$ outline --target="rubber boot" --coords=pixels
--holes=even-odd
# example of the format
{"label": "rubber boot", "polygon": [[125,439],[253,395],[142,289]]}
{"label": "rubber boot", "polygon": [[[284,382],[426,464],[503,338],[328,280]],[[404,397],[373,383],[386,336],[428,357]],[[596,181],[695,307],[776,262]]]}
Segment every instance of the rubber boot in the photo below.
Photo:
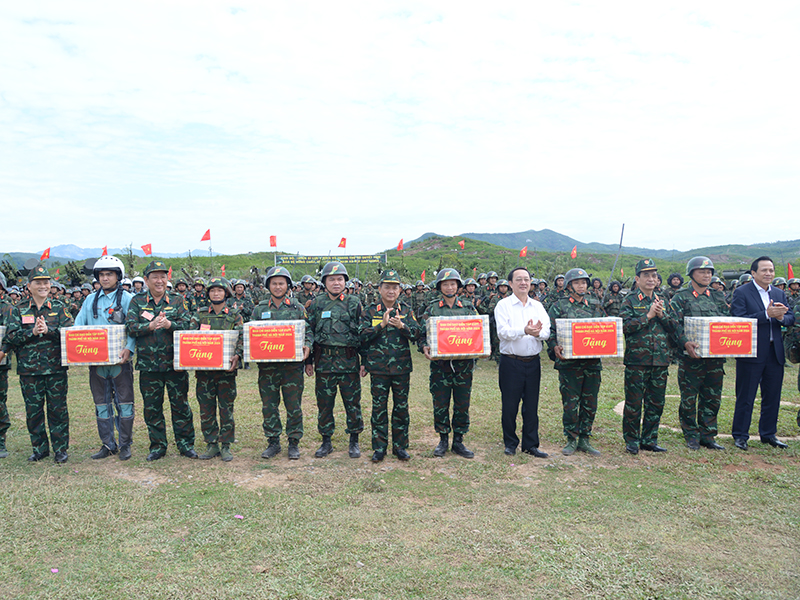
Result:
{"label": "rubber boot", "polygon": [[300,458],[300,454],[298,446],[299,440],[292,438],[289,439],[288,454],[288,458],[291,460],[297,460]]}
{"label": "rubber boot", "polygon": [[[114,418],[101,418],[97,417],[97,425],[98,433],[103,447],[96,453],[92,455],[92,459],[102,459],[112,454],[116,454],[119,449],[115,440],[114,429]],[[101,408],[105,408],[104,404]]]}
{"label": "rubber boot", "polygon": [[229,462],[233,460],[233,455],[230,449],[230,444],[222,444],[220,453],[221,455],[221,460],[225,462]]}
{"label": "rubber boot", "polygon": [[578,450],[585,452],[592,456],[600,456],[601,452],[593,447],[589,441],[589,438],[586,436],[581,436],[578,442]]}
{"label": "rubber boot", "polygon": [[474,453],[463,445],[463,438],[462,434],[455,434],[454,432],[452,447],[452,451],[456,454],[465,458],[474,458]]}
{"label": "rubber boot", "polygon": [[435,448],[433,453],[435,457],[444,457],[448,449],[449,445],[449,433],[440,433],[440,440],[439,444]]}
{"label": "rubber boot", "polygon": [[350,435],[349,452],[349,458],[360,458],[361,454],[358,441],[359,435],[358,433],[354,433]]}
{"label": "rubber boot", "polygon": [[261,454],[262,458],[268,459],[273,457],[279,454],[281,450],[281,446],[278,438],[269,438],[269,443],[267,449]]}
{"label": "rubber boot", "polygon": [[315,453],[315,458],[321,458],[326,456],[330,454],[333,450],[331,442],[331,436],[323,436],[321,445]]}
{"label": "rubber boot", "polygon": [[565,446],[562,450],[562,454],[566,456],[570,456],[574,454],[578,448],[578,440],[575,438],[568,438],[567,444]]}
{"label": "rubber boot", "polygon": [[205,452],[197,457],[202,460],[209,460],[214,458],[220,455],[220,451],[218,443],[209,443]]}

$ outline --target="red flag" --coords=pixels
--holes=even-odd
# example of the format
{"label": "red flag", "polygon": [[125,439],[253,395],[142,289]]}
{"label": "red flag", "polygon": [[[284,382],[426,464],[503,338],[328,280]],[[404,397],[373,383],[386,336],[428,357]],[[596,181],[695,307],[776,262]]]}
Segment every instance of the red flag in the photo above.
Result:
{"label": "red flag", "polygon": [[48,247],[42,254],[40,258],[41,261],[45,260],[50,258],[50,247]]}
{"label": "red flag", "polygon": [[340,242],[338,246],[340,248],[346,248],[346,239],[347,238],[343,237]]}
{"label": "red flag", "polygon": [[101,256],[107,256],[108,254],[107,246],[104,246],[102,250]]}
{"label": "red flag", "polygon": [[465,241],[463,240],[462,240],[458,242],[458,244],[463,251],[465,245]]}
{"label": "red flag", "polygon": [[575,259],[577,256],[577,246],[574,246],[570,254],[571,258]]}
{"label": "red flag", "polygon": [[403,239],[401,238],[398,245],[397,244],[397,249],[398,251],[402,251],[403,249]]}
{"label": "red flag", "polygon": [[526,257],[528,248],[527,246],[526,246],[522,248],[519,255],[521,257]]}
{"label": "red flag", "polygon": [[277,238],[275,235],[271,235],[270,238],[270,247],[277,247]]}
{"label": "red flag", "polygon": [[152,253],[152,249],[151,244],[146,244],[142,246],[141,247],[145,255],[150,256]]}
{"label": "red flag", "polygon": [[209,228],[202,236],[200,241],[210,241],[211,237],[210,230]]}
{"label": "red flag", "polygon": [[170,265],[168,272],[168,279],[171,280],[172,278],[172,268]]}
{"label": "red flag", "polygon": [[221,268],[221,273],[224,278],[226,276],[225,269],[225,265],[223,264]]}
{"label": "red flag", "polygon": [[624,279],[624,271],[622,267],[620,268],[621,278],[622,279]]}
{"label": "red flag", "polygon": [[57,268],[56,274],[58,274],[56,275],[60,274],[60,268]]}
{"label": "red flag", "polygon": [[425,278],[426,272],[424,269],[421,274],[421,279],[423,282],[423,283],[425,282]]}
{"label": "red flag", "polygon": [[788,264],[788,277],[789,279],[794,278],[793,269],[791,264],[790,263],[786,263]]}

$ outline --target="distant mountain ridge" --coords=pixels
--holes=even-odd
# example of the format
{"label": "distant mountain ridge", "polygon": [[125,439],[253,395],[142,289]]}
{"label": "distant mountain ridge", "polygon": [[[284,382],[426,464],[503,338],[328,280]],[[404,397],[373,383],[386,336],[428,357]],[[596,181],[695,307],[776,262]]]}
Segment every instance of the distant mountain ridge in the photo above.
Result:
{"label": "distant mountain ridge", "polygon": [[[49,266],[57,262],[62,264],[73,261],[81,262],[91,258],[99,258],[102,253],[102,248],[84,248],[69,244],[50,247],[50,258],[44,262]],[[0,258],[6,259],[10,258],[19,267],[27,260],[31,258],[39,258],[42,253],[6,252]],[[191,251],[192,256],[208,257],[208,250],[192,250],[187,252],[177,253],[168,253],[154,252],[153,254],[162,258],[180,258],[187,257]],[[127,248],[108,248],[108,255],[121,255],[127,253]],[[142,249],[133,249],[133,254],[139,257],[145,256]],[[219,256],[218,252],[212,252],[212,256]]]}

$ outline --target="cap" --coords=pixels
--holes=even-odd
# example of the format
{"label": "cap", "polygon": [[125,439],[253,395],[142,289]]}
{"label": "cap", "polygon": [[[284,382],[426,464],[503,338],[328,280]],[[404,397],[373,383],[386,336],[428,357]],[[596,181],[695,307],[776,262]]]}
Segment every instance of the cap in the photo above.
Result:
{"label": "cap", "polygon": [[635,270],[635,274],[638,276],[641,272],[645,271],[649,271],[658,270],[653,260],[649,258],[646,259],[643,259],[637,262]]}
{"label": "cap", "polygon": [[144,274],[145,278],[154,272],[168,272],[169,268],[161,261],[152,261],[144,268]]}
{"label": "cap", "polygon": [[399,275],[397,271],[392,269],[384,271],[381,276],[379,283],[395,283],[399,284],[401,283]]}
{"label": "cap", "polygon": [[38,280],[51,279],[50,275],[46,268],[40,262],[31,270],[28,276],[28,282],[33,282],[31,281]]}

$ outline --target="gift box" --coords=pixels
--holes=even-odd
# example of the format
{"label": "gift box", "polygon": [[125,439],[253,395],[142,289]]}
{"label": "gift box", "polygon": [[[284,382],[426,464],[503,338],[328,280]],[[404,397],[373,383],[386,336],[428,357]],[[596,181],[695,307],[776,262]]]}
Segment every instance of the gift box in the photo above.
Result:
{"label": "gift box", "polygon": [[236,330],[190,330],[173,332],[174,348],[174,359],[173,366],[175,370],[229,370],[240,332]]}
{"label": "gift box", "polygon": [[262,321],[251,321],[244,324],[244,360],[248,362],[298,362],[303,360],[303,346],[306,324],[305,320],[266,320]]}
{"label": "gift box", "polygon": [[124,325],[101,325],[75,326],[60,329],[61,343],[61,358],[62,366],[105,366],[118,364],[120,355],[125,348],[127,339]]}
{"label": "gift box", "polygon": [[754,358],[757,354],[757,320],[752,318],[732,317],[684,317],[684,329],[686,338],[690,341],[698,344],[697,354],[704,358],[724,358],[728,357],[743,358]]}
{"label": "gift box", "polygon": [[462,359],[471,359],[490,356],[491,350],[489,319],[487,315],[475,316],[447,316],[429,317],[426,322],[427,340],[432,358],[441,360]]}
{"label": "gift box", "polygon": [[558,343],[563,349],[562,353],[565,359],[585,359],[605,357],[623,357],[623,326],[622,319],[617,317],[602,317],[600,318],[556,319],[556,331]]}
{"label": "gift box", "polygon": [[[6,332],[6,327],[4,326],[0,326],[0,344],[1,344]],[[6,365],[7,363],[7,357],[5,357],[0,361],[0,365]]]}

